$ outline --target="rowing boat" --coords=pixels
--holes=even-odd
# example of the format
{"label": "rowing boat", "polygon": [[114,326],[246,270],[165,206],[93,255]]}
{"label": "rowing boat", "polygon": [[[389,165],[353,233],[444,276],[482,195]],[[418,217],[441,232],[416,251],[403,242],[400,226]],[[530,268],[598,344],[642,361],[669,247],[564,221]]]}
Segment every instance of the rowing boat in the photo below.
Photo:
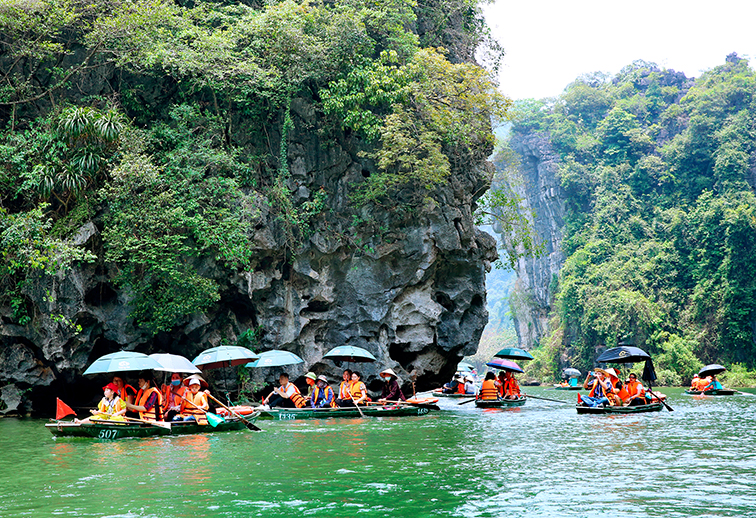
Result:
{"label": "rowing boat", "polygon": [[609,406],[589,407],[581,405],[577,405],[576,408],[578,414],[631,414],[653,412],[657,412],[662,410],[663,406],[662,402],[655,402],[650,404],[631,406]]}
{"label": "rowing boat", "polygon": [[506,408],[520,406],[524,405],[527,399],[527,396],[520,396],[516,399],[508,399],[486,400],[476,400],[475,403],[476,407],[481,408]]}
{"label": "rowing boat", "polygon": [[565,386],[558,384],[554,384],[554,389],[557,390],[581,390],[584,388],[580,385],[574,386]]}
{"label": "rowing boat", "polygon": [[362,414],[356,407],[330,408],[276,408],[261,411],[260,419],[270,419],[286,421],[291,420],[321,419],[336,418],[385,417],[421,416],[427,414],[432,410],[440,409],[435,405],[391,405],[389,406],[361,406]]}
{"label": "rowing boat", "polygon": [[465,394],[467,393],[462,394],[458,393],[444,393],[440,391],[435,391],[435,390],[430,393],[435,397],[454,398],[467,398],[474,397],[474,394]]}
{"label": "rowing boat", "polygon": [[708,390],[703,392],[689,389],[685,391],[686,394],[695,395],[721,396],[727,396],[736,395],[737,391],[730,389],[716,389]]}
{"label": "rowing boat", "polygon": [[[201,425],[191,421],[172,422],[169,426],[159,426],[143,423],[112,423],[100,421],[93,423],[85,423],[79,424],[68,422],[46,423],[45,427],[56,437],[82,437],[104,439],[118,439],[130,437],[143,437],[208,433],[242,430],[246,429],[243,420],[232,418],[226,418],[226,420],[214,427],[210,425]],[[250,422],[254,422],[257,416],[253,415],[245,418]]]}

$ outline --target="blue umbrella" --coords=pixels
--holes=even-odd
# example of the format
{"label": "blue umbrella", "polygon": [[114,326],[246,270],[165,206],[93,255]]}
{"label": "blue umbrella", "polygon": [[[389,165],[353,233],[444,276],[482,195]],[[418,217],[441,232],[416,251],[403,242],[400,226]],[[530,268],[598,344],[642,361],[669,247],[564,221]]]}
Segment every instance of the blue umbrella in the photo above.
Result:
{"label": "blue umbrella", "polygon": [[148,356],[158,362],[162,367],[156,370],[168,372],[189,373],[201,373],[200,369],[196,367],[193,363],[183,356],[179,355],[164,353],[155,353]]}
{"label": "blue umbrella", "polygon": [[260,353],[258,360],[246,364],[245,367],[253,368],[270,367],[275,367],[302,363],[305,361],[298,356],[288,351],[280,350],[271,350]]}
{"label": "blue umbrella", "polygon": [[354,346],[338,346],[326,353],[323,357],[336,361],[357,362],[373,362],[377,360],[370,352],[362,348]]}
{"label": "blue umbrella", "polygon": [[260,357],[247,348],[239,346],[219,346],[211,348],[200,353],[192,362],[196,366],[205,369],[210,369],[234,366],[256,360]]}
{"label": "blue umbrella", "polygon": [[469,363],[465,362],[459,362],[457,366],[457,371],[470,371],[474,370],[474,366]]}
{"label": "blue umbrella", "polygon": [[131,351],[119,351],[117,352],[108,354],[101,357],[96,360],[85,370],[84,375],[132,371],[151,370],[161,369],[161,365],[157,361],[145,354]]}

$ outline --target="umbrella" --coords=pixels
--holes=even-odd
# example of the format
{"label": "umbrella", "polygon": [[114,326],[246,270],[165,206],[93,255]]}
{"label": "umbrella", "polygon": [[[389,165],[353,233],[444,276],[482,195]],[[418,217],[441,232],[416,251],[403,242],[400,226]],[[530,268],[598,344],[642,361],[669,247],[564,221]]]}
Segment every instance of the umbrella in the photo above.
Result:
{"label": "umbrella", "polygon": [[364,363],[376,361],[376,358],[368,351],[362,348],[354,346],[338,346],[326,353],[323,357],[335,361],[358,362],[362,362]]}
{"label": "umbrella", "polygon": [[488,366],[508,371],[513,372],[523,373],[524,371],[514,362],[510,360],[498,358],[496,358],[485,364]]}
{"label": "umbrella", "polygon": [[630,346],[621,346],[606,350],[595,360],[600,363],[636,363],[650,359],[650,356],[644,351],[636,347]]}
{"label": "umbrella", "polygon": [[202,352],[191,362],[195,365],[203,369],[214,369],[214,368],[235,366],[252,361],[257,360],[259,356],[247,348],[239,346],[217,346]]}
{"label": "umbrella", "polygon": [[457,366],[457,371],[470,371],[474,370],[474,366],[469,363],[465,362],[459,362]]}
{"label": "umbrella", "polygon": [[704,377],[719,374],[727,370],[724,366],[717,364],[710,364],[703,367],[699,372],[699,376]]}
{"label": "umbrella", "polygon": [[581,371],[578,370],[574,368],[566,368],[564,369],[563,370],[563,374],[570,377],[577,377],[581,376]]}
{"label": "umbrella", "polygon": [[246,364],[245,367],[253,367],[257,368],[262,367],[273,367],[297,364],[305,362],[304,360],[298,356],[288,351],[280,350],[272,350],[263,352],[256,361]]}
{"label": "umbrella", "polygon": [[200,373],[201,370],[185,357],[178,355],[163,353],[157,353],[149,355],[149,357],[157,361],[162,367],[154,370],[169,372],[188,373]]}
{"label": "umbrella", "polygon": [[94,361],[84,372],[85,375],[120,372],[160,369],[161,365],[157,361],[145,354],[131,351],[120,351],[102,356]]}
{"label": "umbrella", "polygon": [[532,360],[534,357],[524,350],[519,348],[505,348],[493,355],[497,358],[501,358],[515,360]]}

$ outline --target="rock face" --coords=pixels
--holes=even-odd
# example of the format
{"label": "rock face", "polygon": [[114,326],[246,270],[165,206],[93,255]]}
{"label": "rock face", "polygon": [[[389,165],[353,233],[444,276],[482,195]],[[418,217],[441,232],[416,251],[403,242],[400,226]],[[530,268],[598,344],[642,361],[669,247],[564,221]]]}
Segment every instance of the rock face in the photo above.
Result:
{"label": "rock face", "polygon": [[523,181],[510,187],[524,200],[524,208],[533,214],[532,221],[536,235],[544,248],[544,253],[540,258],[526,257],[520,259],[516,266],[517,278],[513,317],[520,346],[528,350],[539,342],[547,330],[547,322],[551,307],[556,279],[565,260],[565,256],[561,249],[565,210],[564,201],[565,197],[558,176],[558,157],[552,150],[548,136],[540,134],[513,135],[511,142],[512,147],[519,157],[519,171]]}
{"label": "rock face", "polygon": [[[69,398],[68,404],[87,404],[99,396],[103,378],[89,380],[81,375],[88,365],[101,355],[118,350],[176,353],[192,359],[203,349],[235,341],[247,329],[260,329],[260,341],[255,350],[284,349],[300,355],[306,362],[287,369],[295,380],[309,370],[340,380],[342,366],[321,358],[325,352],[338,345],[356,345],[371,351],[379,361],[358,366],[371,390],[380,390],[377,372],[392,367],[410,391],[410,373],[416,374],[418,389],[448,378],[462,356],[474,353],[486,321],[484,276],[496,256],[495,239],[474,227],[472,213],[474,202],[487,188],[491,173],[484,163],[456,173],[434,198],[438,201],[401,220],[389,213],[373,214],[390,225],[390,233],[364,249],[346,244],[326,232],[315,233],[292,258],[272,216],[263,212],[253,230],[254,266],[244,271],[227,271],[210,258],[198,258],[197,270],[221,284],[221,301],[205,313],[191,315],[170,331],[153,336],[136,326],[130,315],[130,295],[113,284],[113,265],[88,265],[53,276],[41,276],[25,291],[35,316],[27,326],[10,325],[10,308],[3,308],[2,342],[0,348],[0,412],[51,411],[55,395]],[[346,144],[323,147],[316,132],[304,130],[315,126],[314,110],[302,101],[291,107],[296,129],[290,140],[291,189],[303,200],[309,199],[318,186],[326,186],[331,214],[338,214],[347,205],[347,186],[362,179],[368,168]],[[78,231],[77,244],[100,240],[97,218]],[[259,387],[274,380],[283,369],[258,369],[251,378]],[[206,377],[221,379],[230,374],[210,371]],[[334,216],[333,225],[345,224]]]}

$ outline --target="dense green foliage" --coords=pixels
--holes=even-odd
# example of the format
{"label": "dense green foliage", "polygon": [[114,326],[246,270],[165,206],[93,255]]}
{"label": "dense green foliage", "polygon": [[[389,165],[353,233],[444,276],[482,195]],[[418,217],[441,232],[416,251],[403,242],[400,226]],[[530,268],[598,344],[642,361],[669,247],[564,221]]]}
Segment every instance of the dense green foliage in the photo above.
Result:
{"label": "dense green foliage", "polygon": [[[345,142],[376,171],[350,188],[351,214],[338,214],[348,221],[367,205],[420,207],[456,172],[486,158],[492,149],[491,119],[506,117],[510,102],[498,94],[487,72],[470,61],[478,45],[490,40],[476,0],[432,0],[419,3],[397,0],[229,2],[154,0],[113,0],[92,3],[79,0],[7,1],[0,4],[0,175],[3,241],[2,302],[24,307],[23,286],[37,271],[69,266],[74,260],[96,260],[117,271],[116,283],[131,293],[135,320],[153,332],[169,329],[184,316],[207,308],[220,297],[218,284],[207,272],[206,258],[231,271],[255,268],[251,254],[254,226],[271,225],[283,241],[284,260],[290,260],[314,228],[323,229],[331,193],[325,185],[310,185],[310,199],[299,199],[289,168],[289,142],[296,132],[317,131],[323,146]],[[78,252],[66,243],[82,224],[94,220],[102,237]],[[292,107],[298,102],[314,106],[317,125],[300,128]]]}
{"label": "dense green foliage", "polygon": [[592,366],[597,345],[613,346],[624,341],[642,346],[655,355],[660,376],[671,382],[686,381],[703,363],[742,363],[749,368],[756,365],[756,203],[753,187],[756,150],[756,74],[745,60],[731,54],[725,64],[708,71],[695,81],[645,62],[634,62],[612,79],[598,74],[579,78],[556,100],[530,101],[518,107],[522,117],[514,124],[513,133],[546,132],[561,158],[560,177],[567,196],[568,213],[563,244],[567,259],[560,274],[552,334],[539,352],[540,365],[553,374],[565,346],[577,368]]}

